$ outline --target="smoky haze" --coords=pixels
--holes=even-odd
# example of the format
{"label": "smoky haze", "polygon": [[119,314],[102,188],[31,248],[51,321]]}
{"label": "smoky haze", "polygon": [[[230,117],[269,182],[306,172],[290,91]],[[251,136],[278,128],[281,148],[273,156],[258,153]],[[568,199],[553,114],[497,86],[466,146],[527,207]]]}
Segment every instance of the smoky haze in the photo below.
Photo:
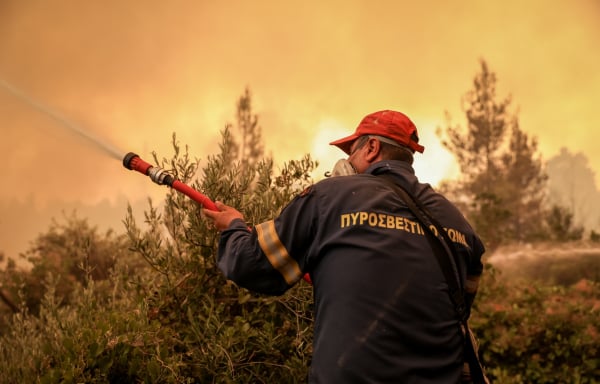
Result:
{"label": "smoky haze", "polygon": [[[600,2],[591,0],[554,3],[550,8],[545,1],[509,1],[493,3],[479,1],[423,3],[404,1],[342,1],[289,3],[270,0],[213,2],[185,0],[80,1],[74,0],[33,1],[3,0],[0,4],[0,78],[52,109],[92,136],[124,153],[132,151],[151,161],[151,150],[169,157],[171,136],[174,131],[182,144],[189,144],[192,155],[201,159],[216,152],[220,130],[235,117],[235,103],[247,85],[252,90],[254,110],[259,116],[267,151],[280,161],[314,153],[327,170],[342,154],[325,144],[352,131],[362,116],[377,109],[400,109],[416,122],[426,149],[415,165],[424,181],[433,182],[456,173],[449,156],[441,147],[434,133],[436,126],[444,126],[444,111],[449,111],[455,122],[462,123],[461,96],[469,89],[482,57],[499,78],[498,96],[512,95],[522,129],[538,138],[545,159],[550,159],[563,147],[587,155],[592,172],[600,171],[600,152],[595,149],[600,119],[596,111],[600,93],[600,53],[596,46],[600,35]],[[120,229],[126,200],[141,205],[148,195],[160,200],[165,191],[140,175],[124,169],[118,160],[99,147],[0,87],[1,154],[5,158],[0,196],[0,249],[11,257],[25,248],[24,242],[46,228],[52,216],[60,217],[65,210],[77,209],[92,222]]]}

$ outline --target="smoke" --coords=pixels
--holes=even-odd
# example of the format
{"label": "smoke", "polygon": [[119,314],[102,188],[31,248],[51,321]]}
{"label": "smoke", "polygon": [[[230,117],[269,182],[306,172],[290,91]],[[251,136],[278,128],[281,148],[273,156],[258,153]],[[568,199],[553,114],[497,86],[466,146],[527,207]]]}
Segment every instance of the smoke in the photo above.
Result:
{"label": "smoke", "polygon": [[[600,25],[596,22],[598,2],[585,0],[549,8],[544,2],[520,2],[484,3],[472,0],[461,5],[440,3],[434,9],[426,4],[399,1],[365,2],[305,2],[300,5],[268,0],[216,2],[186,0],[102,1],[55,0],[51,2],[0,0],[0,77],[49,107],[99,141],[150,160],[152,150],[167,157],[171,152],[170,137],[175,131],[181,143],[190,145],[192,156],[203,158],[218,151],[219,131],[235,117],[235,102],[247,85],[253,91],[255,112],[259,114],[267,152],[284,161],[311,152],[322,121],[333,119],[350,132],[364,115],[377,109],[398,109],[430,127],[442,124],[445,109],[460,117],[460,97],[469,87],[482,56],[498,74],[501,96],[510,93],[520,109],[521,128],[540,137],[540,148],[549,156],[563,146],[588,154],[591,168],[600,170],[600,152],[595,150],[598,121],[595,103],[600,97],[600,54],[596,48]],[[122,195],[135,200],[156,194],[157,187],[132,174],[88,140],[67,130],[0,88],[1,152],[6,162],[0,200],[25,201],[31,195],[36,206],[56,204],[57,198],[91,204]]]}

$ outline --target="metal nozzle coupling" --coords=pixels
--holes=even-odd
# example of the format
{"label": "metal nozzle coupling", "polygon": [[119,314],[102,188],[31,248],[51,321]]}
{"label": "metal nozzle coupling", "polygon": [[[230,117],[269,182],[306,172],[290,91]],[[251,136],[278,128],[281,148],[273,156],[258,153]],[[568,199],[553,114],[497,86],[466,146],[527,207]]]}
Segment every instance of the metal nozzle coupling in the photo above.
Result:
{"label": "metal nozzle coupling", "polygon": [[131,152],[126,154],[123,160],[123,165],[128,169],[137,171],[141,173],[150,177],[152,181],[160,185],[165,185],[172,186],[175,180],[173,176],[159,167],[155,167],[141,159],[137,154]]}
{"label": "metal nozzle coupling", "polygon": [[151,180],[156,183],[160,185],[165,185],[172,186],[174,179],[169,173],[161,168],[157,167],[151,167],[147,173]]}
{"label": "metal nozzle coupling", "polygon": [[217,207],[209,198],[192,188],[178,180],[166,171],[159,167],[155,167],[141,159],[137,154],[129,152],[131,153],[126,154],[123,160],[123,164],[127,169],[134,170],[144,175],[149,176],[152,181],[160,185],[166,185],[186,195],[207,209],[214,211],[218,211]]}

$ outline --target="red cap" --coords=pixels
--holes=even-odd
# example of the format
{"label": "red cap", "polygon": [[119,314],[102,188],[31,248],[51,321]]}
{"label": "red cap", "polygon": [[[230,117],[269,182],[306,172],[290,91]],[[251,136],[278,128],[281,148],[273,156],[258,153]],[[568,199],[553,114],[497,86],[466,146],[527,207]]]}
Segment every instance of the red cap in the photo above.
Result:
{"label": "red cap", "polygon": [[350,155],[350,150],[353,142],[361,136],[368,135],[376,135],[385,137],[393,140],[399,144],[404,145],[414,151],[422,153],[424,151],[424,147],[418,144],[418,135],[416,127],[412,121],[404,114],[396,111],[388,110],[383,110],[368,115],[364,117],[356,129],[355,133],[347,137],[332,142],[329,144],[337,146],[346,153]]}

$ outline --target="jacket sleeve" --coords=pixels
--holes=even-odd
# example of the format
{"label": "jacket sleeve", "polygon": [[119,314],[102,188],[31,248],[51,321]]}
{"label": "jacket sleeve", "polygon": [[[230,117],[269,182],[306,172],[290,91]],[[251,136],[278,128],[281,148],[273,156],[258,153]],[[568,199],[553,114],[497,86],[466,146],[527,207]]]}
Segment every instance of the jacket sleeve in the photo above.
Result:
{"label": "jacket sleeve", "polygon": [[255,228],[250,231],[242,220],[237,219],[225,230],[221,234],[217,259],[217,266],[227,279],[232,280],[238,285],[258,293],[273,295],[281,295],[291,287],[277,270],[272,266],[259,245]]}
{"label": "jacket sleeve", "polygon": [[277,218],[257,225],[249,231],[245,223],[239,219],[233,221],[228,229],[222,232],[219,244],[217,264],[219,268],[226,277],[241,286],[256,292],[273,295],[279,295],[284,293],[302,278],[306,269],[306,260],[308,254],[314,245],[314,237],[318,212],[316,205],[317,199],[312,188],[308,188],[288,204]]}

